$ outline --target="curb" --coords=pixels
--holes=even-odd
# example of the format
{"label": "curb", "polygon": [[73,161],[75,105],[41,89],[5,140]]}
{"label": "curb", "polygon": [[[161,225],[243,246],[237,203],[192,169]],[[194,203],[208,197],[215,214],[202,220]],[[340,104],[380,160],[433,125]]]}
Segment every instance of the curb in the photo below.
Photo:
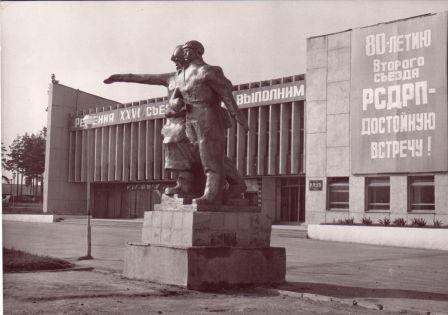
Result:
{"label": "curb", "polygon": [[318,302],[337,302],[346,305],[362,307],[367,309],[378,310],[382,310],[384,309],[383,305],[376,303],[371,303],[363,301],[357,301],[356,299],[350,300],[346,299],[342,299],[334,297],[322,295],[308,293],[304,293],[282,290],[276,290],[279,294],[295,298],[307,299]]}
{"label": "curb", "polygon": [[95,268],[91,267],[71,267],[73,268],[57,269],[45,269],[41,270],[25,271],[12,271],[7,273],[30,273],[49,272],[58,272],[77,271],[91,271]]}

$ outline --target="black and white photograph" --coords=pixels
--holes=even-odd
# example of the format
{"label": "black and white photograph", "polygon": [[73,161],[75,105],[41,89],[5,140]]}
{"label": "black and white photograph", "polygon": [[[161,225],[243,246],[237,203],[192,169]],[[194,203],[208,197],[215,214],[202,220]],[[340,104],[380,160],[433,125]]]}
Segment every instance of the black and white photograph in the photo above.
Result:
{"label": "black and white photograph", "polygon": [[322,0],[275,1],[271,0],[171,1],[0,1],[0,74],[2,174],[2,272],[0,308],[6,314],[448,314],[448,0]]}

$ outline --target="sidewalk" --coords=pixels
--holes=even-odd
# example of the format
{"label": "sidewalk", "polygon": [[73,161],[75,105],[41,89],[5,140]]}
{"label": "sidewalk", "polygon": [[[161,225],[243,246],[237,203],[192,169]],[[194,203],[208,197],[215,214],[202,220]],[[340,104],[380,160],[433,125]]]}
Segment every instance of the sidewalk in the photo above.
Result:
{"label": "sidewalk", "polygon": [[[442,251],[423,250],[319,241],[280,235],[273,233],[272,246],[285,246],[287,255],[287,283],[278,289],[282,295],[292,299],[305,296],[311,297],[322,302],[328,296],[347,305],[354,302],[371,308],[379,305],[383,306],[385,311],[398,312],[404,310],[423,313],[430,312],[442,313],[448,311],[448,252]],[[25,250],[29,252],[69,259],[74,259],[85,254],[85,224],[78,222],[64,222],[49,224],[10,222],[3,222],[4,246]],[[95,259],[91,261],[82,261],[78,264],[120,274],[123,266],[123,250],[126,242],[140,241],[141,231],[139,224],[122,224],[118,222],[93,222],[92,233],[93,244],[92,253]],[[9,282],[21,277],[16,274],[5,276],[5,284]]]}

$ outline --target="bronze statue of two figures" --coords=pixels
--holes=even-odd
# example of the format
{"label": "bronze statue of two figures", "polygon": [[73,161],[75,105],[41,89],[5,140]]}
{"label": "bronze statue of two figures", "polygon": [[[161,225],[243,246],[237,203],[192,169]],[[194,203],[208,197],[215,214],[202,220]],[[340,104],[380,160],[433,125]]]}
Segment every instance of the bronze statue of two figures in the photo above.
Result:
{"label": "bronze statue of two figures", "polygon": [[[165,148],[165,169],[172,171],[176,177],[176,186],[167,188],[164,194],[194,198],[195,204],[214,205],[226,204],[234,199],[238,199],[246,190],[246,186],[234,163],[225,155],[226,137],[226,130],[231,126],[233,117],[247,132],[248,126],[246,118],[239,110],[232,94],[233,88],[232,83],[225,77],[221,68],[209,65],[203,61],[204,47],[199,41],[190,41],[175,48],[171,60],[176,64],[176,72],[160,74],[115,74],[106,79],[103,83],[124,82],[130,82],[153,85],[162,85],[167,87],[169,101],[166,113],[166,123],[161,131],[164,137],[163,141]],[[221,102],[225,104],[227,110],[221,107]]]}

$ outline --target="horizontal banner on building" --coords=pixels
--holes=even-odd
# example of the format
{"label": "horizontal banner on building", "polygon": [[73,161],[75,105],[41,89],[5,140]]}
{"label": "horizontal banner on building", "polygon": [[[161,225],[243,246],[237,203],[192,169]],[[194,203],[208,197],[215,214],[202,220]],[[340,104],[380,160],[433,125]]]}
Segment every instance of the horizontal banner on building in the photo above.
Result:
{"label": "horizontal banner on building", "polygon": [[305,81],[298,81],[278,85],[274,85],[250,89],[246,90],[236,91],[233,94],[237,103],[241,108],[282,103],[304,100],[305,98]]}
{"label": "horizontal banner on building", "polygon": [[167,102],[160,102],[121,108],[88,114],[89,123],[84,121],[85,116],[74,117],[71,122],[71,130],[77,130],[87,128],[86,123],[92,128],[103,127],[113,125],[142,121],[150,119],[163,118],[165,114],[167,106]]}
{"label": "horizontal banner on building", "polygon": [[[234,97],[239,107],[243,108],[304,100],[305,98],[305,81],[300,81],[238,91],[233,92]],[[87,125],[91,128],[95,128],[127,123],[134,122],[143,121],[151,119],[164,118],[167,107],[167,101],[162,102],[152,103],[98,112],[89,114]],[[80,130],[87,127],[83,116],[72,117],[71,124],[71,130]]]}
{"label": "horizontal banner on building", "polygon": [[448,171],[447,151],[447,141],[447,14],[442,14],[427,16],[355,30],[352,34],[351,87],[350,115],[352,172],[356,174]]}

